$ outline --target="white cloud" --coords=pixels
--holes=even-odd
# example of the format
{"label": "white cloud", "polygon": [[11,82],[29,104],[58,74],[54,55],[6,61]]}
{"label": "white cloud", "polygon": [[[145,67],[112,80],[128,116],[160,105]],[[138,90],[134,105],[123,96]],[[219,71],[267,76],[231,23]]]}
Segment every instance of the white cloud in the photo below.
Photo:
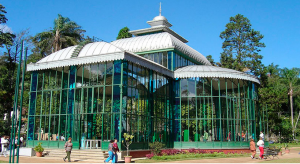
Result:
{"label": "white cloud", "polygon": [[6,25],[4,25],[0,24],[0,30],[4,32],[4,33],[8,33],[7,32],[12,34],[13,32],[11,28]]}

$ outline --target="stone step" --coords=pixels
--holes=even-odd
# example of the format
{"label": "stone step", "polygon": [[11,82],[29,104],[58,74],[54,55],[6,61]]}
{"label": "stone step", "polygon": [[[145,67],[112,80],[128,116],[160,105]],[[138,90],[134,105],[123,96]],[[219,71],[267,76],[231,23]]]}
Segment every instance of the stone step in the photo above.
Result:
{"label": "stone step", "polygon": [[[81,160],[88,161],[97,161],[101,162],[108,157],[108,153],[107,151],[103,151],[100,149],[88,149],[80,150],[76,149],[78,150],[72,150],[71,157],[72,161],[74,160],[79,161],[83,161]],[[47,158],[60,159],[64,158],[66,155],[66,153],[64,149],[45,149],[44,152],[46,153],[45,157]]]}

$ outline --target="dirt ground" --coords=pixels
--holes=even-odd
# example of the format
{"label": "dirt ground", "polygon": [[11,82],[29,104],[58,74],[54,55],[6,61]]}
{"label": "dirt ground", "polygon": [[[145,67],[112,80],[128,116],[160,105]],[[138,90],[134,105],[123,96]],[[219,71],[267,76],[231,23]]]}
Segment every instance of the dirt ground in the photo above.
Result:
{"label": "dirt ground", "polygon": [[[189,160],[179,161],[175,161],[165,162],[168,163],[258,163],[264,161],[271,161],[273,160],[268,159],[264,160],[254,159],[249,158],[251,157],[238,157],[236,158],[223,158],[205,159]],[[49,157],[45,158],[46,157],[20,157],[19,159],[19,163],[63,163],[65,162],[61,159],[57,159]],[[296,163],[300,163],[300,159],[299,148],[291,148],[291,150],[289,154],[284,154],[281,156],[279,156],[279,159],[286,159],[299,158],[299,162]],[[103,161],[83,161],[85,160],[79,161],[80,160],[76,161],[72,161],[72,162],[77,163],[103,163]],[[0,161],[7,161],[7,163],[9,159],[8,157],[0,156]],[[274,164],[276,162],[277,158],[273,159]],[[124,161],[120,161],[120,163],[124,163]]]}

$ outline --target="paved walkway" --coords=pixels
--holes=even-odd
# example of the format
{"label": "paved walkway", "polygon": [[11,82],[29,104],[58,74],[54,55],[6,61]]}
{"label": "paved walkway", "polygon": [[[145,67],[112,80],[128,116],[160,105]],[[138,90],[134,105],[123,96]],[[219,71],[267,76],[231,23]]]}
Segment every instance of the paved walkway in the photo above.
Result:
{"label": "paved walkway", "polygon": [[[249,157],[238,157],[236,158],[222,158],[206,159],[188,160],[180,161],[164,162],[167,163],[257,163],[262,161],[263,160],[256,159],[252,159]],[[57,159],[49,157],[20,157],[19,160],[20,163],[63,163],[65,162],[61,159]],[[298,150],[292,149],[291,150],[289,154],[285,154],[281,156],[279,156],[280,159],[299,158],[299,162],[300,164],[300,159],[299,148],[296,149]],[[103,161],[73,161],[71,162],[80,163],[103,163]],[[7,161],[7,163],[9,159],[10,158],[1,156],[0,159],[2,161]],[[124,163],[124,161],[121,161],[119,162]],[[274,161],[275,163],[275,160],[278,158],[275,158]],[[268,161],[271,159],[267,159]]]}

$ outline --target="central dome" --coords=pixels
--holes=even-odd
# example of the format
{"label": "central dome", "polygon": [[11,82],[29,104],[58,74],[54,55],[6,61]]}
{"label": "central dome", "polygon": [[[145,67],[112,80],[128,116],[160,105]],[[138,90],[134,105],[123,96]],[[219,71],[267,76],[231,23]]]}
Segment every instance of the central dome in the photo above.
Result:
{"label": "central dome", "polygon": [[159,16],[154,17],[153,21],[160,21],[164,20],[167,21],[167,19],[163,16],[159,15]]}

